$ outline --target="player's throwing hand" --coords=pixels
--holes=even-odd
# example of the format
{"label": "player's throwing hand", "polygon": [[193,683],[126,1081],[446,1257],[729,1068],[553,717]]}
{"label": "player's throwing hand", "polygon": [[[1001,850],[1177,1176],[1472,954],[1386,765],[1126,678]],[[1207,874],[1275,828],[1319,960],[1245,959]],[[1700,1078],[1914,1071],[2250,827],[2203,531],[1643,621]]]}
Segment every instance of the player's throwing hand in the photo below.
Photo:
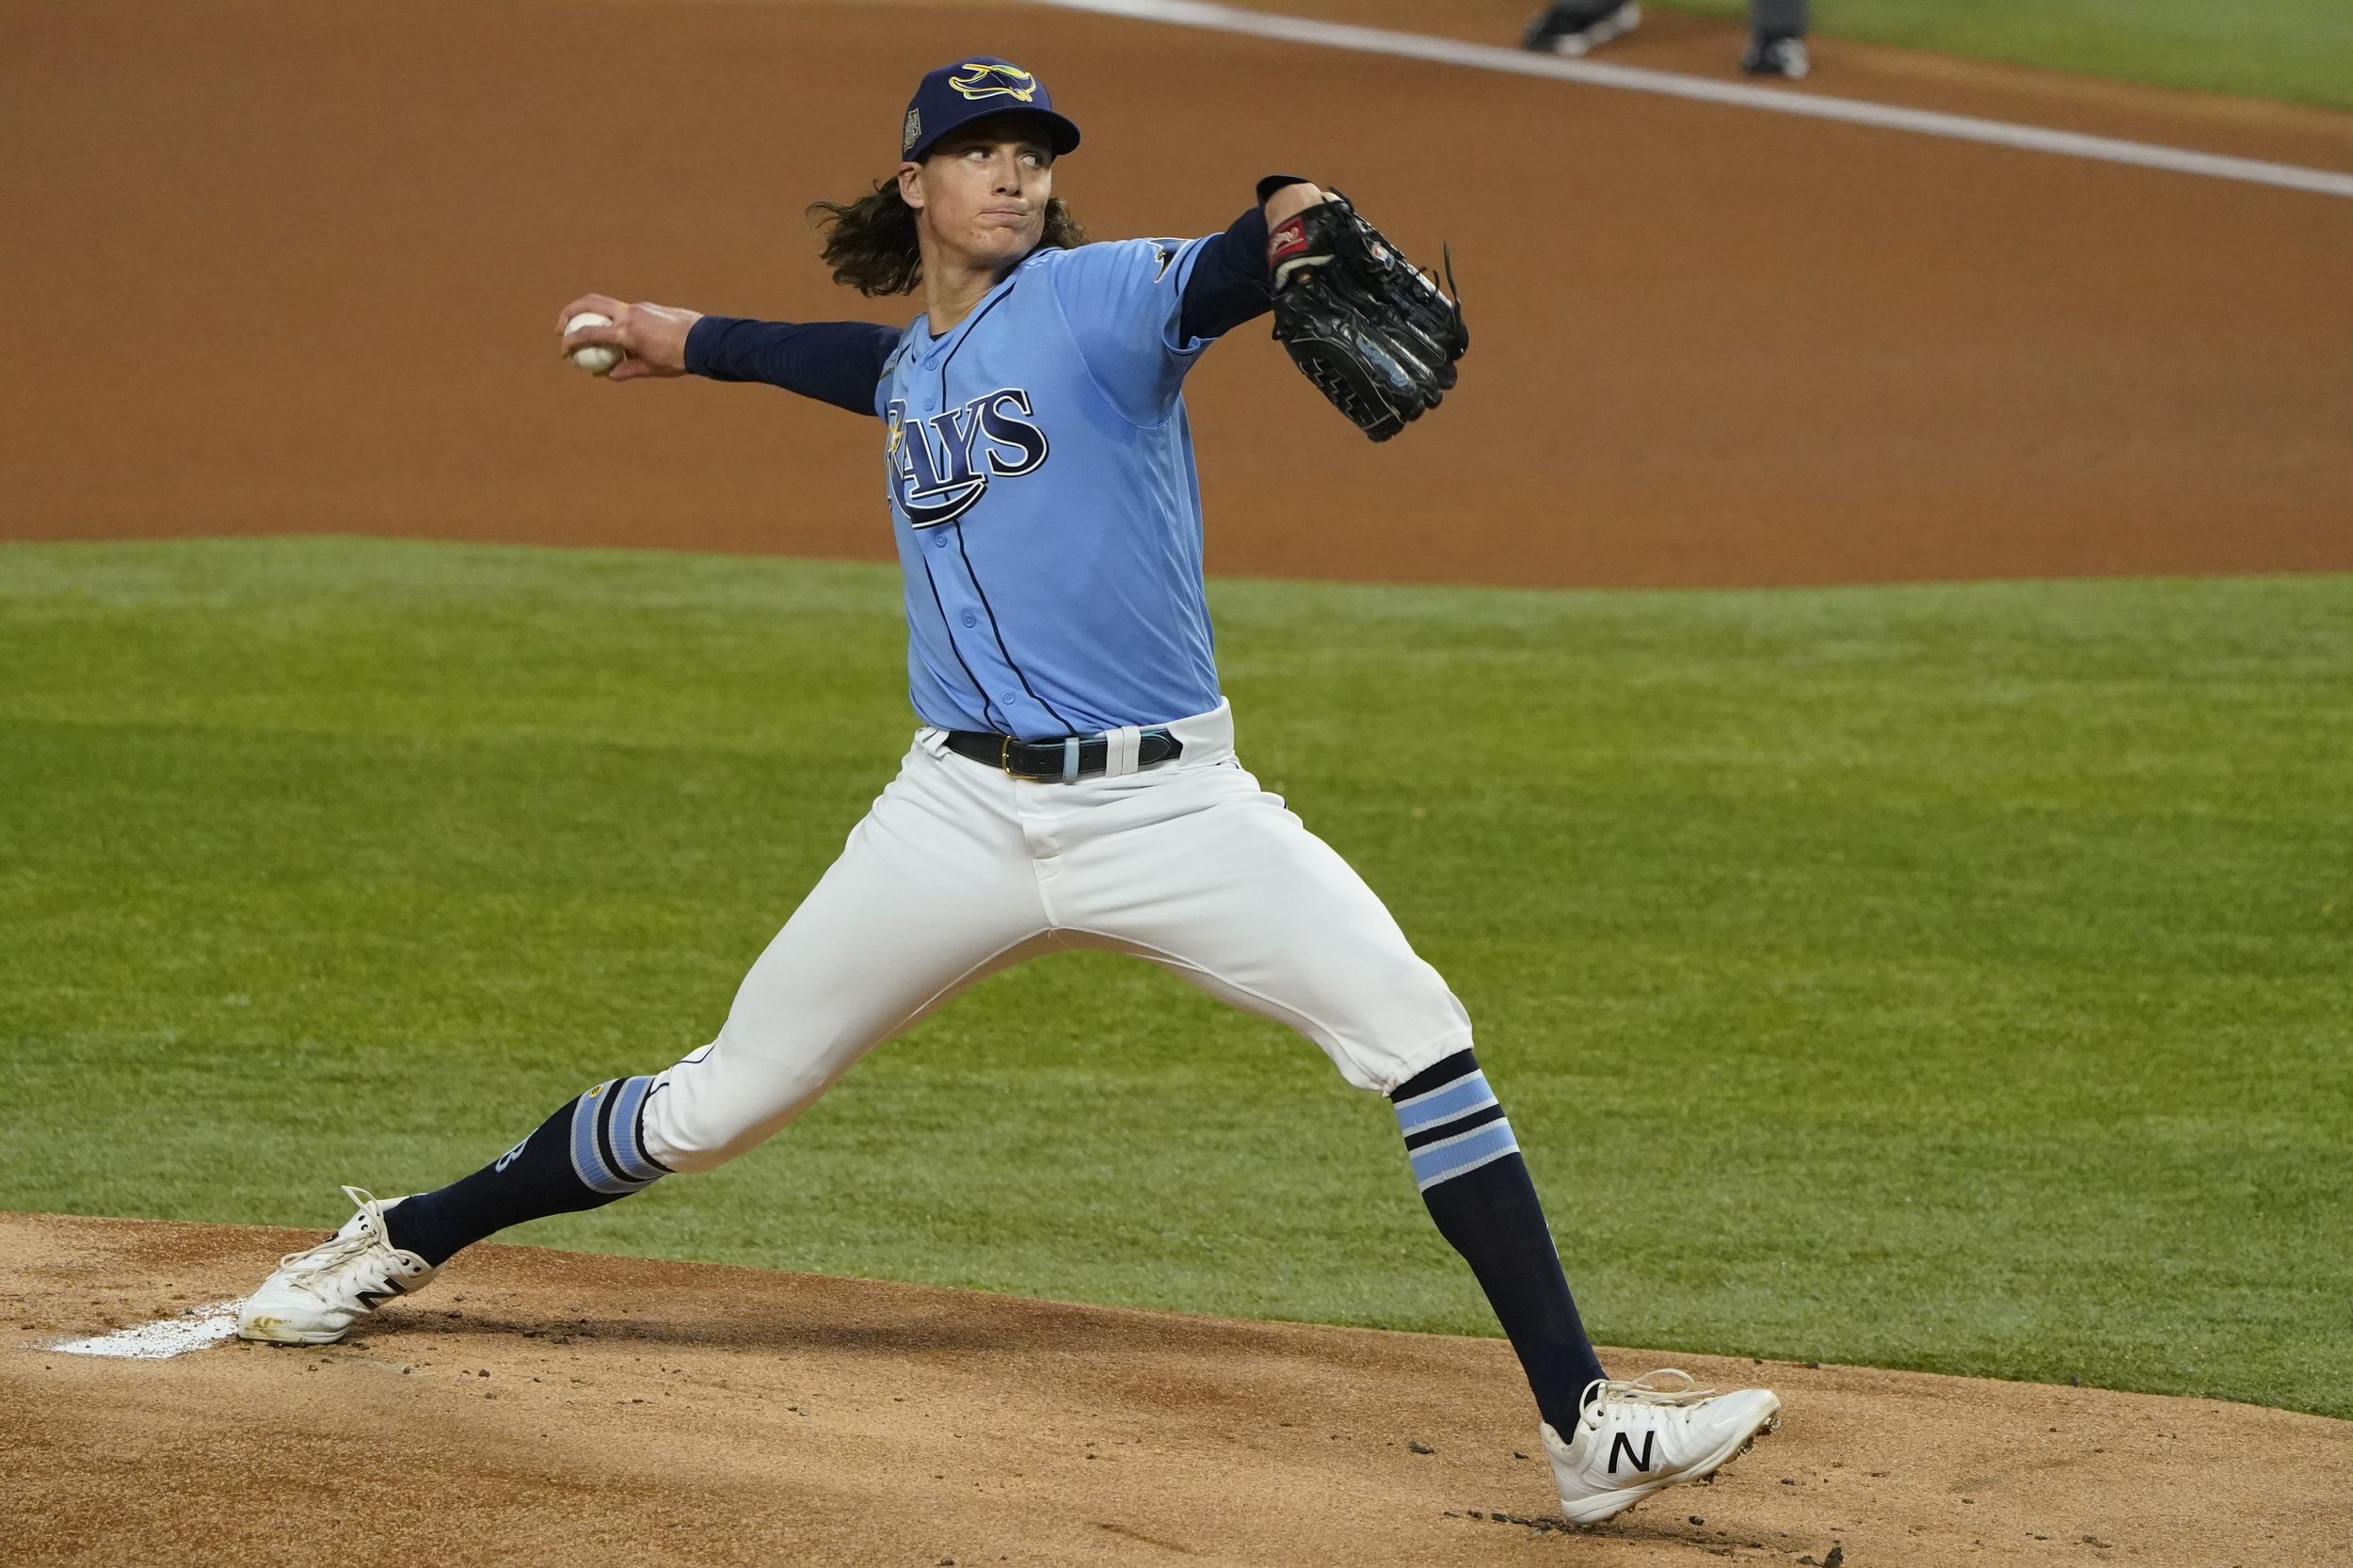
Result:
{"label": "player's throwing hand", "polygon": [[[586,345],[607,345],[619,349],[626,358],[610,371],[608,378],[616,381],[648,377],[672,377],[686,375],[685,346],[689,332],[701,312],[646,302],[627,303],[600,294],[586,294],[568,304],[558,315],[559,354],[567,358]],[[581,325],[567,335],[565,326],[584,312],[610,317],[607,325]]]}

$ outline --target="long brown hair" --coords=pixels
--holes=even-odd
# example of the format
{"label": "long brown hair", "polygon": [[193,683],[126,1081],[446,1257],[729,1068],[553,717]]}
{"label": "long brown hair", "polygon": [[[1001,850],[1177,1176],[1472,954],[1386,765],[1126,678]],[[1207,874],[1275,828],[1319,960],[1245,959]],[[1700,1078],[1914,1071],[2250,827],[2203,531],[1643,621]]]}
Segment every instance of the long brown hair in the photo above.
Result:
{"label": "long brown hair", "polygon": [[[872,193],[847,203],[815,200],[807,210],[824,234],[823,260],[832,267],[832,280],[872,296],[912,294],[922,280],[916,211],[905,202],[894,179],[877,183]],[[1041,248],[1073,248],[1085,243],[1085,232],[1061,198],[1048,198]]]}

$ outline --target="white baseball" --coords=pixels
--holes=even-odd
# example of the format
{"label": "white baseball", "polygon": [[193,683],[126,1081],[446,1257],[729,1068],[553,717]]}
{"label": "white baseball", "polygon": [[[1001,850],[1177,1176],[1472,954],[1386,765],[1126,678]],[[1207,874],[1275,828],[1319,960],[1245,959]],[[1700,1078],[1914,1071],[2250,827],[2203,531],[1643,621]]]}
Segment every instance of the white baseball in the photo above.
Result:
{"label": "white baseball", "polygon": [[[625,355],[618,347],[605,344],[586,344],[570,351],[569,359],[577,367],[599,376],[605,375],[621,362]],[[612,318],[598,312],[583,312],[568,318],[564,327],[564,336],[568,338],[584,328],[612,326]]]}

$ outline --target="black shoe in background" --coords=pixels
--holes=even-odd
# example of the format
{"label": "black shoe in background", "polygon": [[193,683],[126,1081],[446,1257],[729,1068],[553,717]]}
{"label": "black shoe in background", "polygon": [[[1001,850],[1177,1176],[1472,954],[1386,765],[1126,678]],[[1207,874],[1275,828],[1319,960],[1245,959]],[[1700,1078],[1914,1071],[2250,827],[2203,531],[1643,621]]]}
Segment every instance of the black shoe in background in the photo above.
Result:
{"label": "black shoe in background", "polygon": [[1561,0],[1530,21],[1523,39],[1524,49],[1577,58],[1636,29],[1642,16],[1638,0]]}
{"label": "black shoe in background", "polygon": [[1802,38],[1791,35],[1773,36],[1761,34],[1753,37],[1743,53],[1740,63],[1742,71],[1751,75],[1782,77],[1792,81],[1804,79],[1810,73],[1810,59]]}

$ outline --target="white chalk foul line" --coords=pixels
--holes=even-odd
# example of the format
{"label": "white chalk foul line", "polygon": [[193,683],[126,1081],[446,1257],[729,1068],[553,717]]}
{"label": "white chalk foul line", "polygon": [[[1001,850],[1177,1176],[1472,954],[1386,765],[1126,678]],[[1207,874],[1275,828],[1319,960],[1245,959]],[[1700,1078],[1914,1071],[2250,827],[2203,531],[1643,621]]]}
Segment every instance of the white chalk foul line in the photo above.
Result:
{"label": "white chalk foul line", "polygon": [[223,1342],[235,1334],[238,1302],[233,1301],[189,1308],[180,1317],[145,1323],[104,1335],[45,1346],[49,1352],[104,1357],[152,1360],[167,1359]]}
{"label": "white chalk foul line", "polygon": [[1533,54],[1520,49],[1258,11],[1201,0],[1032,0],[1056,8],[1352,51],[1552,79],[2105,162],[2353,199],[2353,174],[2087,135],[2011,122]]}

